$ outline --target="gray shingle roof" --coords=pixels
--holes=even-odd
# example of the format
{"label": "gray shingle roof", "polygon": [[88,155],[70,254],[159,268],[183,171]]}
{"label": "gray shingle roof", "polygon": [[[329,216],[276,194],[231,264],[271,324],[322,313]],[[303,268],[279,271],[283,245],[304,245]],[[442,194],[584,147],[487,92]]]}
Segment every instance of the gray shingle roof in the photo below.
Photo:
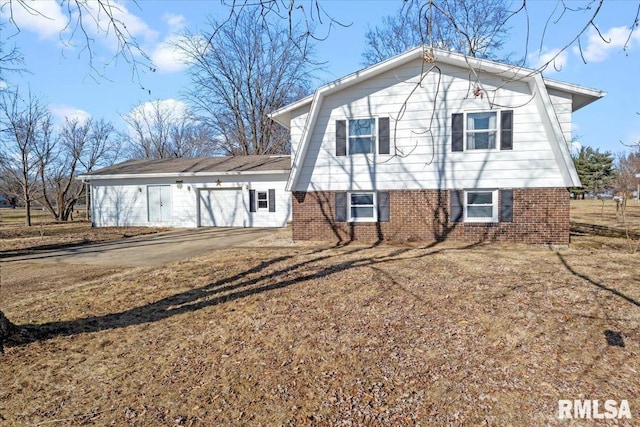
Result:
{"label": "gray shingle roof", "polygon": [[154,160],[132,160],[111,166],[86,174],[86,176],[93,177],[109,175],[170,174],[200,174],[222,172],[264,172],[290,170],[291,166],[291,156],[250,155],[252,156],[245,156],[212,157],[206,158],[178,158]]}

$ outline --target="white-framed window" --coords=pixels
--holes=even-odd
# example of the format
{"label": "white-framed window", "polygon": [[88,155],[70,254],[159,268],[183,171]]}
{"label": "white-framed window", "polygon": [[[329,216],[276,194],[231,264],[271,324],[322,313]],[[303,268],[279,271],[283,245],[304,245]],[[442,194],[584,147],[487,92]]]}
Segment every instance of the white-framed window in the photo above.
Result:
{"label": "white-framed window", "polygon": [[256,194],[256,198],[257,210],[269,210],[268,192],[264,191],[257,191]]}
{"label": "white-framed window", "polygon": [[464,220],[467,222],[498,222],[498,190],[466,190],[464,193]]}
{"label": "white-framed window", "polygon": [[353,192],[348,194],[348,210],[349,216],[348,218],[349,222],[373,222],[377,221],[376,196],[376,192]]}
{"label": "white-framed window", "polygon": [[490,150],[495,149],[498,145],[498,117],[497,112],[470,112],[466,114],[466,124],[465,128],[466,146],[466,150]]}
{"label": "white-framed window", "polygon": [[352,119],[348,120],[348,154],[369,154],[375,152],[376,145],[375,141],[376,129],[376,118],[369,118],[365,119]]}

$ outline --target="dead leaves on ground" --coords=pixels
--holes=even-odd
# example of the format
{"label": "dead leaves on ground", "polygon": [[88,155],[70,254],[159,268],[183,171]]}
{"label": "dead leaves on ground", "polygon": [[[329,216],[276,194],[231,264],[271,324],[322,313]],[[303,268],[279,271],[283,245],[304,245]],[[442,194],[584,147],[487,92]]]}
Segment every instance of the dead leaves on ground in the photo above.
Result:
{"label": "dead leaves on ground", "polygon": [[[21,294],[20,311],[6,313],[18,324],[25,320],[49,322],[56,307],[66,304],[65,326],[78,333],[53,334],[46,340],[9,348],[1,363],[0,413],[9,422],[20,424],[65,418],[65,424],[173,425],[557,425],[557,399],[628,399],[633,412],[639,410],[640,312],[640,284],[634,255],[593,250],[553,250],[519,245],[489,245],[470,248],[450,244],[421,248],[348,246],[341,249],[317,246],[224,251],[158,269],[134,271],[97,280],[59,294]],[[626,346],[609,346],[604,331],[618,331]]]}

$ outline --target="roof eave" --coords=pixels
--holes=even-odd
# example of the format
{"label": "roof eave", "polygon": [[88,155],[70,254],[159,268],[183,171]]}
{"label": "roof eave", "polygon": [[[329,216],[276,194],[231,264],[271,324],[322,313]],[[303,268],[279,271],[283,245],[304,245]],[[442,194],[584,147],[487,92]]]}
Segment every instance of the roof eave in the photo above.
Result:
{"label": "roof eave", "polygon": [[288,169],[283,169],[281,170],[247,171],[223,171],[217,172],[213,171],[209,172],[188,172],[166,173],[142,173],[138,174],[134,173],[112,174],[96,175],[88,174],[80,175],[76,178],[85,182],[95,180],[137,179],[158,178],[178,178],[201,177],[229,176],[262,175],[288,175],[291,171]]}
{"label": "roof eave", "polygon": [[592,103],[608,94],[604,91],[564,82],[546,78],[543,78],[546,87],[571,94],[572,98],[572,113]]}

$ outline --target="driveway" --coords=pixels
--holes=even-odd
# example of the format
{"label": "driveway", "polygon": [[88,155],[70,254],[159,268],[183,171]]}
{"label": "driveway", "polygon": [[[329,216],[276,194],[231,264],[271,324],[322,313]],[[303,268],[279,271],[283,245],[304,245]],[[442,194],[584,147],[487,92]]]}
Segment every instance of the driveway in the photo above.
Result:
{"label": "driveway", "polygon": [[197,229],[186,229],[136,237],[110,242],[85,245],[39,252],[34,254],[3,258],[2,262],[25,261],[35,261],[57,263],[107,265],[133,267],[158,266],[197,256],[213,250],[217,250],[240,246],[277,232],[280,229],[266,228],[201,228]]}

